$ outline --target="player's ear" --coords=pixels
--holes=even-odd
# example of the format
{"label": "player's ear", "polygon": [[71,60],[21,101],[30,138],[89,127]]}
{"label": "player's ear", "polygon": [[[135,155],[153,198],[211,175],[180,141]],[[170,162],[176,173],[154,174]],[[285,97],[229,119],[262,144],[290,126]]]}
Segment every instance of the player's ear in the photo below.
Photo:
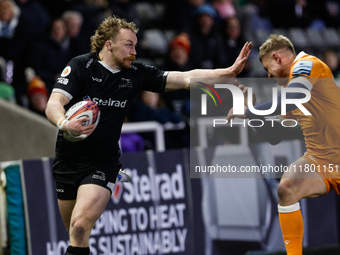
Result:
{"label": "player's ear", "polygon": [[272,58],[273,58],[275,62],[279,63],[277,64],[281,63],[281,59],[279,55],[277,53],[273,52],[272,54]]}
{"label": "player's ear", "polygon": [[106,48],[110,51],[112,51],[113,47],[113,44],[111,40],[107,40],[105,43]]}

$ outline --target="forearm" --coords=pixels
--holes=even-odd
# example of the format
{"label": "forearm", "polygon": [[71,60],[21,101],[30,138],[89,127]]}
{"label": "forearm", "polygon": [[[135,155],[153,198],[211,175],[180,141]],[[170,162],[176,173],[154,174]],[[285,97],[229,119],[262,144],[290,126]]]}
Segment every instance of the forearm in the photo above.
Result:
{"label": "forearm", "polygon": [[[60,95],[56,95],[55,93],[52,93],[47,105],[45,112],[48,119],[53,125],[58,126],[58,121],[63,120],[61,119],[65,117],[65,110],[64,105],[65,105],[70,101],[64,97],[60,97]],[[65,127],[62,129],[64,132]]]}
{"label": "forearm", "polygon": [[47,105],[46,110],[45,112],[47,117],[52,124],[56,126],[61,123],[61,120],[59,124],[58,121],[65,117],[65,110],[61,103],[60,102],[52,101],[52,102],[50,101]]}
{"label": "forearm", "polygon": [[232,66],[227,68],[211,69],[195,69],[190,71],[184,72],[169,72],[167,78],[166,87],[166,91],[181,89],[190,89],[195,88],[198,84],[191,84],[189,79],[196,78],[209,79],[216,78],[214,79],[223,78],[229,78],[233,77],[237,75],[242,71],[250,53],[250,49],[252,48],[252,43],[246,42],[243,47],[239,55]]}
{"label": "forearm", "polygon": [[196,78],[196,79],[200,78],[201,79],[213,79],[226,78],[233,77],[235,73],[232,71],[232,67],[228,67],[230,68],[214,69],[195,69],[190,71],[184,72],[179,72],[173,71],[168,74],[166,87],[166,91],[169,91],[181,89],[191,89],[195,88],[198,84],[192,83],[191,84],[190,79]]}
{"label": "forearm", "polygon": [[190,78],[229,78],[234,76],[237,74],[233,71],[233,67],[227,67],[229,68],[210,69],[195,69],[190,71],[184,72],[184,75],[188,76]]}

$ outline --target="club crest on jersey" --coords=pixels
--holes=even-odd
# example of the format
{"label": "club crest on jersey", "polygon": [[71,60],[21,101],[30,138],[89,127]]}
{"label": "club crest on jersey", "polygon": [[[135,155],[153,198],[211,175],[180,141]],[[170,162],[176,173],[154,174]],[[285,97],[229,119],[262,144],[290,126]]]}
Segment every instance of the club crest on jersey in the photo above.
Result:
{"label": "club crest on jersey", "polygon": [[124,84],[119,84],[119,88],[133,88],[133,82],[132,84],[131,79],[121,78],[121,80],[123,83]]}
{"label": "club crest on jersey", "polygon": [[68,67],[64,67],[66,68],[62,71],[61,76],[61,77],[65,77],[69,75],[71,71],[71,67],[70,66],[66,66]]}

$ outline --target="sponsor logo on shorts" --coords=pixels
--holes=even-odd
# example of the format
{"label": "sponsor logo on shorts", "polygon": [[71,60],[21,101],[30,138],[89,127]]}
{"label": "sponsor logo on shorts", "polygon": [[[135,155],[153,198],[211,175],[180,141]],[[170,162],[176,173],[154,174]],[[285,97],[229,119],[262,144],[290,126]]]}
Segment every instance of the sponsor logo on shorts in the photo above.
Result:
{"label": "sponsor logo on shorts", "polygon": [[64,189],[57,189],[55,190],[59,193],[63,193],[64,191]]}
{"label": "sponsor logo on shorts", "polygon": [[103,181],[107,180],[106,179],[105,173],[104,173],[100,171],[95,171],[99,174],[95,175],[97,174],[93,174],[92,177],[93,179],[97,179]]}

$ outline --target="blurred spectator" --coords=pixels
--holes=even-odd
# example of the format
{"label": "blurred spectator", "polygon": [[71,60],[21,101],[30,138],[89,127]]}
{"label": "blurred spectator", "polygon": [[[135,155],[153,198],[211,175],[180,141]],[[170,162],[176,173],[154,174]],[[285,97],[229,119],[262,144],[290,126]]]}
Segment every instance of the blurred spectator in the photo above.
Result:
{"label": "blurred spectator", "polygon": [[46,87],[44,82],[37,76],[36,75],[30,82],[28,86],[27,93],[27,94],[29,101],[29,109],[36,113],[37,113],[45,117],[46,117],[45,112],[46,107],[49,96],[49,94]]}
{"label": "blurred spectator", "polygon": [[322,56],[323,58],[322,60],[326,63],[331,70],[333,74],[334,78],[340,78],[340,71],[339,60],[337,55],[335,51],[331,49],[329,49],[324,52]]}
{"label": "blurred spectator", "polygon": [[[239,54],[245,42],[244,37],[243,39],[242,29],[240,21],[237,17],[232,17],[225,19],[221,24],[221,34],[222,34],[224,50],[226,55],[226,61],[225,66],[230,66],[232,65]],[[246,65],[244,69],[238,76],[239,77],[243,77],[247,76],[251,67],[250,65],[251,61],[247,61]]]}
{"label": "blurred spectator", "polygon": [[199,7],[200,7],[205,4],[205,0],[184,0],[186,1],[180,0],[174,1],[168,1],[167,14],[167,20],[169,21],[168,24],[172,24],[170,28],[176,29],[176,33],[184,32],[188,32],[192,26],[193,25],[193,21],[195,17],[195,13]]}
{"label": "blurred spectator", "polygon": [[137,28],[141,29],[142,23],[141,24],[141,19],[135,8],[133,3],[129,0],[113,0],[115,1],[110,1],[110,8],[113,15],[117,15],[121,18],[125,19],[130,22],[134,22],[136,24]]}
{"label": "blurred spectator", "polygon": [[37,35],[41,34],[48,25],[50,22],[50,18],[49,14],[45,8],[38,2],[33,0],[16,0],[17,3],[21,11],[21,15],[25,20],[27,23],[27,27],[33,34]]}
{"label": "blurred spectator", "polygon": [[219,17],[223,20],[227,18],[234,17],[237,15],[235,7],[232,0],[213,0],[212,3],[213,8],[217,11]]}
{"label": "blurred spectator", "polygon": [[44,38],[37,46],[36,52],[35,63],[34,67],[37,75],[41,77],[41,78],[46,84],[47,88],[50,94],[55,84],[56,78],[62,71],[65,66],[69,61],[71,56],[70,51],[70,43],[66,36],[66,26],[63,20],[57,19],[52,22],[50,32],[47,38]]}
{"label": "blurred spectator", "polygon": [[[169,50],[168,55],[166,59],[165,64],[161,69],[171,71],[188,71],[193,69],[193,65],[189,57],[191,50],[191,45],[188,34],[182,33],[173,38],[169,45]],[[164,93],[164,100],[168,108],[181,115],[185,115],[189,118],[189,108],[188,108],[190,97],[190,90],[179,90],[175,91]]]}
{"label": "blurred spectator", "polygon": [[[306,27],[306,24],[301,24],[307,22],[302,22],[306,18],[306,13],[302,14],[304,12],[304,8],[303,3],[298,3],[306,0],[289,0],[285,1],[275,0],[266,0],[267,14],[271,22],[275,28],[280,28],[301,27]],[[300,17],[298,19],[298,14]],[[303,23],[299,22],[299,20]]]}
{"label": "blurred spectator", "polygon": [[4,82],[0,82],[0,98],[1,98],[5,100],[10,102],[15,103],[15,92],[12,86]]}
{"label": "blurred spectator", "polygon": [[[130,120],[135,122],[138,121],[156,121],[164,125],[170,124],[171,123],[175,124],[179,124],[182,120],[180,116],[169,110],[163,103],[161,99],[159,94],[147,91],[143,91],[141,94],[141,98],[140,102],[137,102],[133,108],[130,116]],[[177,132],[177,135],[172,133],[166,132],[165,135],[165,143],[167,149],[174,148],[179,148],[183,147],[183,138]],[[141,134],[145,140],[146,148],[151,149],[155,149],[154,134],[146,132]]]}
{"label": "blurred spectator", "polygon": [[80,0],[72,4],[70,8],[73,10],[79,11],[82,15],[84,20],[83,27],[83,34],[85,38],[89,38],[93,35],[93,31],[95,31],[98,27],[101,22],[107,17],[112,15],[111,11],[109,7],[109,4],[107,0]]}
{"label": "blurred spectator", "polygon": [[332,27],[338,28],[340,25],[340,2],[339,0],[335,0],[333,1],[326,1],[325,6],[326,4],[327,11],[329,15],[327,16],[328,18],[326,21],[326,25]]}
{"label": "blurred spectator", "polygon": [[270,19],[274,27],[279,28],[286,28],[299,27],[304,28],[309,27],[315,29],[323,29],[329,16],[326,5],[326,1],[312,0],[288,0],[284,1],[276,0],[267,0],[267,12]]}
{"label": "blurred spectator", "polygon": [[227,58],[226,66],[231,66],[234,62],[243,46],[245,42],[243,38],[242,39],[242,34],[241,25],[239,19],[236,17],[232,17],[224,20],[224,21],[221,25],[221,32],[223,39],[223,44],[225,48],[225,51]]}
{"label": "blurred spectator", "polygon": [[268,7],[267,6],[266,0],[250,0],[249,3],[242,7],[240,12],[242,13],[242,22],[244,29],[246,33],[250,33],[254,32],[258,30],[265,30],[270,31],[274,28],[270,21],[267,12]]}
{"label": "blurred spectator", "polygon": [[79,36],[82,26],[83,22],[83,19],[82,14],[76,11],[66,11],[62,14],[62,18],[65,23],[66,27],[66,34],[71,38],[75,38],[78,36]]}
{"label": "blurred spectator", "polygon": [[90,39],[88,38],[84,38],[81,33],[82,26],[83,22],[83,18],[80,12],[76,11],[66,11],[62,14],[62,18],[65,23],[66,27],[66,34],[68,38],[69,41],[70,39],[70,46],[71,56],[69,57],[74,57],[78,55],[84,54],[90,52]]}
{"label": "blurred spectator", "polygon": [[216,12],[209,4],[205,4],[197,9],[195,13],[195,18],[193,26],[189,34],[191,43],[191,59],[195,65],[195,68],[211,69],[215,68],[222,67],[225,62],[225,55],[221,36],[216,30],[214,26],[214,20],[216,16]]}
{"label": "blurred spectator", "polygon": [[2,78],[4,82],[12,85],[15,90],[16,102],[23,106],[27,106],[26,90],[27,84],[24,73],[26,67],[31,66],[31,62],[33,59],[33,38],[29,32],[25,22],[20,15],[20,9],[13,0],[0,0],[0,55],[4,61],[3,60],[2,68],[5,74]]}
{"label": "blurred spectator", "polygon": [[133,121],[149,121],[153,120],[157,121],[162,124],[169,122],[177,124],[181,121],[181,117],[174,113],[169,110],[164,106],[159,94],[147,91],[143,91],[141,94],[141,101],[138,106],[133,116]]}
{"label": "blurred spectator", "polygon": [[[137,133],[123,133],[121,134],[120,143],[120,147],[123,153],[127,153],[134,152],[144,151],[144,140],[142,136],[141,136]],[[127,117],[126,116],[124,123],[125,123],[129,122]]]}
{"label": "blurred spectator", "polygon": [[169,45],[169,49],[168,56],[166,62],[166,63],[163,69],[166,70],[172,71],[176,70],[181,71],[187,71],[192,69],[193,67],[189,57],[191,52],[191,45],[189,37],[190,36],[186,33],[181,33],[173,38]]}
{"label": "blurred spectator", "polygon": [[[143,35],[145,28],[145,27],[142,22],[141,18],[135,8],[134,3],[133,3],[129,0],[115,0],[109,2],[112,15],[117,15],[117,16],[126,20],[129,22],[134,22],[139,30],[137,34],[138,41],[141,42],[143,39]],[[144,57],[146,53],[140,43],[136,45],[136,50],[138,53],[138,57]]]}

